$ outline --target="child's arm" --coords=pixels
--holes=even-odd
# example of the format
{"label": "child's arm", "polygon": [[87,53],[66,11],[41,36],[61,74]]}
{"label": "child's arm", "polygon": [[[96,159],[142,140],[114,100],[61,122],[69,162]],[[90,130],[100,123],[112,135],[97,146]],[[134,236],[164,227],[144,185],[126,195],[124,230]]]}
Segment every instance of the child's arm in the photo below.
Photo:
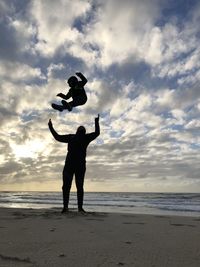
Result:
{"label": "child's arm", "polygon": [[60,142],[68,143],[70,139],[70,135],[59,135],[55,130],[52,123],[51,119],[50,118],[48,123],[49,129],[51,133],[55,139],[56,140]]}
{"label": "child's arm", "polygon": [[77,72],[76,75],[81,79],[83,87],[87,82],[87,79],[86,78],[81,72]]}
{"label": "child's arm", "polygon": [[69,91],[66,95],[62,93],[57,94],[57,96],[58,96],[66,100],[70,98],[71,96],[72,98],[71,91]]}

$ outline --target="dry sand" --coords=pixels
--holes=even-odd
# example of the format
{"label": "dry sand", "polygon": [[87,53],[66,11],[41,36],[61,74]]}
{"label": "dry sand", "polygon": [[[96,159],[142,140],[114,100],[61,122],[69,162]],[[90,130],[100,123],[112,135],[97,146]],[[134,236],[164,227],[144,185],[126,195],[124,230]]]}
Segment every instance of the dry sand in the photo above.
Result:
{"label": "dry sand", "polygon": [[200,218],[186,217],[143,215],[100,213],[88,213],[84,215],[74,211],[62,215],[58,209],[41,210],[25,209],[8,209],[0,208],[0,267],[13,266],[17,267],[19,266],[78,267],[114,266],[157,267],[200,267]]}

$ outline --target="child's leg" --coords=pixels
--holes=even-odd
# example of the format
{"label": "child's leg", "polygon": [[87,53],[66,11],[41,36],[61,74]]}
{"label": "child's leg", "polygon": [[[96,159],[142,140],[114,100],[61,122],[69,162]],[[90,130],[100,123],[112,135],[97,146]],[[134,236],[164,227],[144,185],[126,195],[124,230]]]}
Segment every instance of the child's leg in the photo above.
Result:
{"label": "child's leg", "polygon": [[63,106],[62,105],[63,109],[67,109],[69,111],[73,110],[72,109],[72,108],[71,104],[64,100],[61,101],[61,102]]}
{"label": "child's leg", "polygon": [[79,96],[73,99],[74,100],[68,103],[73,107],[80,106],[80,105],[84,105],[87,101],[87,96],[85,95],[83,96]]}
{"label": "child's leg", "polygon": [[58,105],[58,104],[53,103],[51,104],[52,108],[53,108],[60,111],[61,113],[64,109],[65,108],[61,105]]}
{"label": "child's leg", "polygon": [[73,101],[69,102],[68,102],[64,100],[61,101],[63,106],[63,109],[68,109],[70,111],[73,109],[71,108],[78,106],[83,105],[85,104],[87,100],[87,96],[79,96],[73,99]]}

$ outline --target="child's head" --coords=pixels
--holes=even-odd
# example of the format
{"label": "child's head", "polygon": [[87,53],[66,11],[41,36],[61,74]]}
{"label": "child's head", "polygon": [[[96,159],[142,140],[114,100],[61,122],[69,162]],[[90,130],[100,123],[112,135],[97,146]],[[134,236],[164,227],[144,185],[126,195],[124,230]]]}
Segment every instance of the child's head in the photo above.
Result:
{"label": "child's head", "polygon": [[75,87],[77,85],[78,81],[77,77],[73,76],[72,76],[68,79],[68,83],[70,87]]}

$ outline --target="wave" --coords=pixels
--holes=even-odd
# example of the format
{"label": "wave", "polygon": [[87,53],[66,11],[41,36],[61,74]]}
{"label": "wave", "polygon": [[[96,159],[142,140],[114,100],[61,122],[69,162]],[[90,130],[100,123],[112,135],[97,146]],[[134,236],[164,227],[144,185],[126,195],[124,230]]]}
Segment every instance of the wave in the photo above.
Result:
{"label": "wave", "polygon": [[[136,213],[136,212],[153,213],[157,213],[161,212],[163,214],[170,212],[173,214],[177,214],[177,212],[186,215],[193,214],[200,215],[200,194],[188,193],[190,194],[182,193],[175,194],[171,193],[125,193],[120,192],[118,193],[114,192],[108,193],[102,192],[98,193],[94,192],[85,192],[84,205],[89,207],[94,210],[103,210],[105,209],[109,211],[116,210],[114,211]],[[62,192],[0,192],[0,207],[32,207],[36,208],[43,207],[60,207],[62,204]],[[70,206],[77,206],[76,192],[72,192],[70,195]]]}

